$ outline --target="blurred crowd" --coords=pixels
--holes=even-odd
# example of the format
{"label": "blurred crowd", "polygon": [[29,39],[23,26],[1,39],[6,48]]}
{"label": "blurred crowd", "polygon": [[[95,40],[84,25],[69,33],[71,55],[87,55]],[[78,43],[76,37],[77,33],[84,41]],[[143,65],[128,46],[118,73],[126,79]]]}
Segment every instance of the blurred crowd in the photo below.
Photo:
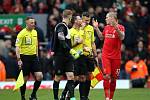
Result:
{"label": "blurred crowd", "polygon": [[[57,23],[61,21],[61,17],[63,9],[72,9],[74,13],[78,13],[80,14],[84,11],[85,11],[89,12],[90,16],[96,20],[98,21],[100,30],[102,31],[104,27],[105,23],[105,17],[106,13],[110,11],[114,11],[118,13],[119,23],[123,24],[125,27],[125,40],[123,41],[122,48],[122,62],[121,68],[120,79],[129,79],[131,75],[130,75],[129,71],[126,70],[126,63],[131,60],[134,61],[135,57],[137,57],[145,63],[147,70],[150,76],[150,6],[150,1],[148,0],[0,0],[0,14],[46,14],[48,15],[47,22],[47,33],[43,33],[43,29],[42,31],[38,26],[37,28],[39,36],[40,46],[40,60],[43,67],[44,80],[51,80],[53,77],[53,72],[54,74],[52,63],[53,63],[52,58],[53,52],[49,49],[51,45],[51,36],[52,36],[54,32],[54,28]],[[0,27],[0,60],[4,63],[6,71],[6,77],[9,78],[16,78],[18,69],[17,68],[17,64],[16,60],[14,44],[15,42],[16,36],[18,33],[22,28],[22,26],[18,25],[17,25],[12,28],[10,28],[7,26]],[[97,51],[100,65],[101,65],[101,50],[103,43],[103,41],[99,39],[97,35],[95,33],[95,42],[97,47]],[[47,42],[45,43],[42,42]]]}

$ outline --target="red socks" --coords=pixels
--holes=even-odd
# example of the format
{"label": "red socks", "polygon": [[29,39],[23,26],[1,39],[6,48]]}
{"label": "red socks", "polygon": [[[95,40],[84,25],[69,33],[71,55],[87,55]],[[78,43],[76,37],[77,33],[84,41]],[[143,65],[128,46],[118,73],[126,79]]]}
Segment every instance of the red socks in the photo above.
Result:
{"label": "red socks", "polygon": [[116,80],[112,80],[110,84],[110,99],[112,99],[113,98],[116,87]]}
{"label": "red socks", "polygon": [[111,98],[113,98],[116,86],[116,80],[112,80],[111,82],[108,80],[104,79],[103,86],[104,86],[105,98],[113,99]]}
{"label": "red socks", "polygon": [[110,88],[110,85],[109,80],[104,79],[103,86],[104,86],[105,98],[109,98],[110,90],[109,92]]}

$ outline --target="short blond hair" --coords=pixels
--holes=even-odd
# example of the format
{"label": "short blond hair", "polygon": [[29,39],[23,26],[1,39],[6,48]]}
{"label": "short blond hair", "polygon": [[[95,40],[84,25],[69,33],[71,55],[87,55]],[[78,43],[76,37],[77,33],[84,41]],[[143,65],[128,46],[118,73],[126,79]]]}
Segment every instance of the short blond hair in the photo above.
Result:
{"label": "short blond hair", "polygon": [[73,15],[73,12],[70,10],[67,9],[63,11],[63,18],[66,18]]}
{"label": "short blond hair", "polygon": [[109,17],[112,17],[116,19],[117,21],[117,13],[115,12],[108,12]]}

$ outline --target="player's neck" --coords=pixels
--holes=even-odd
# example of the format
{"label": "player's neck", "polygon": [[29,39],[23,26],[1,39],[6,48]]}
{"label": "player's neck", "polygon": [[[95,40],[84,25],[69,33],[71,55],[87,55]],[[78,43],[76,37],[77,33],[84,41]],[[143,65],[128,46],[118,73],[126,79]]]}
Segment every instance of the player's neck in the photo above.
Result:
{"label": "player's neck", "polygon": [[73,28],[74,28],[78,30],[80,29],[79,25],[75,24],[74,23]]}
{"label": "player's neck", "polygon": [[62,22],[64,22],[67,26],[69,22],[68,20],[63,18]]}

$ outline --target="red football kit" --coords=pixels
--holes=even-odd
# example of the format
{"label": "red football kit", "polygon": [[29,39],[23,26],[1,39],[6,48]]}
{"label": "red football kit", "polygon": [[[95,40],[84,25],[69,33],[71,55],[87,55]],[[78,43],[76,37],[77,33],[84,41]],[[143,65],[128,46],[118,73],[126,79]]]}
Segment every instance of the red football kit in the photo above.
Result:
{"label": "red football kit", "polygon": [[[119,38],[118,33],[113,26],[109,25],[108,25],[106,26],[105,26],[103,31],[104,41],[102,52],[102,64],[104,71],[104,73],[109,74],[114,77],[117,78],[120,70],[121,58],[121,45],[122,41]],[[117,25],[119,26],[117,26],[120,31],[125,32],[125,30],[124,26],[123,26],[119,24]]]}

